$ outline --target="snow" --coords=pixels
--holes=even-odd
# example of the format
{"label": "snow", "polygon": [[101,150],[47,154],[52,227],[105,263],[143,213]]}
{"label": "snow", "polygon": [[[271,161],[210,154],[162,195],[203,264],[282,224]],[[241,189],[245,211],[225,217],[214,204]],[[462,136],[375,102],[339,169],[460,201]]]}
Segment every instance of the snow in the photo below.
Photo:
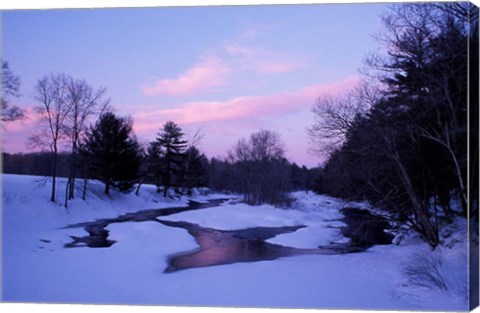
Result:
{"label": "snow", "polygon": [[[2,178],[3,257],[2,272],[3,302],[80,303],[207,306],[362,309],[427,310],[467,310],[465,291],[467,265],[464,226],[464,220],[459,219],[448,229],[444,245],[436,252],[442,260],[440,269],[447,282],[448,292],[413,287],[401,270],[413,254],[432,255],[427,246],[412,235],[397,246],[376,246],[362,253],[330,255],[305,255],[281,258],[270,261],[239,263],[164,273],[170,256],[199,248],[196,242],[184,229],[169,227],[154,221],[110,224],[107,228],[115,244],[109,248],[63,248],[63,244],[71,242],[70,236],[82,236],[87,233],[81,228],[63,228],[69,225],[146,209],[186,206],[189,199],[184,197],[180,200],[166,199],[156,193],[154,186],[142,186],[140,195],[115,193],[108,197],[102,195],[102,184],[93,182],[87,201],[76,199],[70,203],[69,209],[49,201],[49,184],[42,186],[35,182],[39,178],[4,174]],[[302,225],[307,226],[293,233],[281,234],[267,241],[299,248],[312,248],[334,242],[346,242],[338,228],[342,226],[340,209],[345,203],[336,199],[302,192],[293,194],[297,201],[291,209],[282,209],[267,205],[252,207],[232,201],[218,207],[180,213],[162,217],[161,220],[186,221],[217,229],[228,230],[262,226],[272,227]],[[211,195],[196,195],[192,199],[199,201],[232,196],[219,194]],[[63,200],[64,182],[60,180],[58,199]]]}
{"label": "snow", "polygon": [[340,201],[327,197],[319,197],[315,202],[297,192],[298,203],[294,209],[287,209],[277,208],[270,205],[262,205],[253,207],[242,203],[224,205],[199,211],[189,211],[158,218],[162,220],[177,221],[185,221],[209,228],[221,230],[234,230],[258,227],[306,226],[293,233],[279,235],[266,241],[272,243],[299,248],[314,249],[321,245],[326,245],[336,242],[345,242],[349,240],[342,236],[339,228],[346,225],[339,220],[344,216],[338,212]]}

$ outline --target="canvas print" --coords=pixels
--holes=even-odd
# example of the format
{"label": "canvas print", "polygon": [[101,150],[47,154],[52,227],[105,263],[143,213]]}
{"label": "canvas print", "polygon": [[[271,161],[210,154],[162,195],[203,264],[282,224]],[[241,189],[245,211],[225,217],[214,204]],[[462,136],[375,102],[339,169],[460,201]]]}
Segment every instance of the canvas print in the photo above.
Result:
{"label": "canvas print", "polygon": [[469,311],[478,305],[478,200],[479,8],[469,2],[386,3],[170,7],[1,11],[2,81],[1,112],[2,302],[327,309]]}

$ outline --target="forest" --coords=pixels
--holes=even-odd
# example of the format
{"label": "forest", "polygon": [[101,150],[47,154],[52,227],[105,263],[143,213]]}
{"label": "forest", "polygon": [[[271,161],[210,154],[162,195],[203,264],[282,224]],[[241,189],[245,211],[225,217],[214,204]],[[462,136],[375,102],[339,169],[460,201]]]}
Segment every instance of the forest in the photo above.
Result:
{"label": "forest", "polygon": [[[311,169],[287,160],[280,134],[267,129],[254,130],[244,138],[232,138],[232,146],[223,158],[208,157],[201,151],[200,142],[208,133],[185,134],[181,126],[172,120],[159,125],[155,140],[142,144],[133,132],[133,118],[118,115],[109,100],[106,87],[95,88],[86,81],[64,73],[51,73],[39,79],[33,91],[33,97],[36,103],[34,110],[40,117],[36,130],[28,140],[32,153],[15,154],[3,153],[3,173],[39,175],[47,177],[52,187],[50,201],[61,201],[66,209],[71,199],[88,197],[88,181],[94,179],[104,183],[107,196],[112,188],[127,193],[138,193],[143,184],[153,184],[164,197],[179,198],[190,193],[194,187],[206,187],[215,190],[241,194],[245,203],[253,205],[267,203],[287,207],[291,202],[289,192],[303,190],[351,200],[366,201],[389,214],[393,220],[415,231],[434,249],[440,244],[439,231],[457,215],[478,217],[478,102],[478,45],[478,8],[469,2],[395,5],[383,18],[384,30],[378,39],[386,48],[385,54],[368,54],[362,73],[363,81],[359,86],[340,95],[320,97],[313,107],[314,125],[306,125],[313,152],[320,156],[328,156],[326,163]],[[2,61],[2,124],[29,118],[27,112],[12,103],[19,92],[20,79],[6,61]],[[59,176],[67,178],[67,186],[62,194],[57,194],[56,182]],[[461,210],[452,207],[452,203],[460,203]]]}

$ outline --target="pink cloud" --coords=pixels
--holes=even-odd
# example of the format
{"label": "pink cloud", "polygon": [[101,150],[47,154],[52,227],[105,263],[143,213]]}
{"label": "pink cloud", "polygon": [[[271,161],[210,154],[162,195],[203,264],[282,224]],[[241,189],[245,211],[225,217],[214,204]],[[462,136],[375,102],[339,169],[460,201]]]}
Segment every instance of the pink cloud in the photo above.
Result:
{"label": "pink cloud", "polygon": [[358,84],[360,80],[357,76],[353,76],[332,84],[316,84],[295,91],[279,93],[267,96],[252,96],[238,97],[223,101],[208,101],[187,103],[179,107],[170,109],[164,109],[152,112],[139,112],[133,115],[135,122],[134,127],[137,133],[144,133],[157,130],[166,120],[172,120],[181,125],[199,124],[206,123],[230,121],[241,119],[276,116],[299,110],[309,110],[319,96],[327,94],[339,94],[349,90]]}
{"label": "pink cloud", "polygon": [[218,59],[214,58],[207,58],[194,65],[194,66],[178,77],[173,79],[163,79],[155,81],[143,87],[143,94],[147,96],[169,95],[170,96],[182,96],[195,94],[216,87],[226,85],[231,69]]}
{"label": "pink cloud", "polygon": [[246,137],[262,128],[270,129],[278,132],[287,148],[286,157],[291,161],[310,166],[318,166],[319,159],[308,154],[308,141],[304,130],[314,122],[310,111],[312,106],[321,95],[338,95],[349,91],[360,83],[359,77],[353,76],[331,84],[315,84],[287,92],[283,92],[265,96],[253,96],[237,97],[223,101],[207,101],[186,103],[176,108],[145,112],[140,112],[134,115],[134,127],[136,134],[145,139],[151,140],[167,120],[172,120],[179,124],[188,135],[200,128],[206,136],[201,143],[201,149],[210,157],[224,157],[226,153],[238,138]]}

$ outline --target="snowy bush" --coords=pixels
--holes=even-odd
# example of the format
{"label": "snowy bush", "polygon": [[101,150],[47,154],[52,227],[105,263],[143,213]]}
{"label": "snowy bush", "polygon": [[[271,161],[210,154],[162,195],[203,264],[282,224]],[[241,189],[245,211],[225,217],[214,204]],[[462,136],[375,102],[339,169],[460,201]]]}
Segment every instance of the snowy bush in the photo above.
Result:
{"label": "snowy bush", "polygon": [[424,250],[415,252],[409,256],[402,266],[403,280],[397,294],[403,296],[410,296],[421,299],[421,301],[439,301],[444,297],[452,297],[460,301],[465,306],[468,302],[468,259],[466,243],[456,243],[453,247],[439,247],[434,251],[430,251]]}
{"label": "snowy bush", "polygon": [[448,290],[445,280],[441,273],[440,268],[442,264],[442,260],[440,255],[433,253],[416,253],[411,256],[409,263],[404,264],[402,271],[406,277],[409,285],[442,291]]}

